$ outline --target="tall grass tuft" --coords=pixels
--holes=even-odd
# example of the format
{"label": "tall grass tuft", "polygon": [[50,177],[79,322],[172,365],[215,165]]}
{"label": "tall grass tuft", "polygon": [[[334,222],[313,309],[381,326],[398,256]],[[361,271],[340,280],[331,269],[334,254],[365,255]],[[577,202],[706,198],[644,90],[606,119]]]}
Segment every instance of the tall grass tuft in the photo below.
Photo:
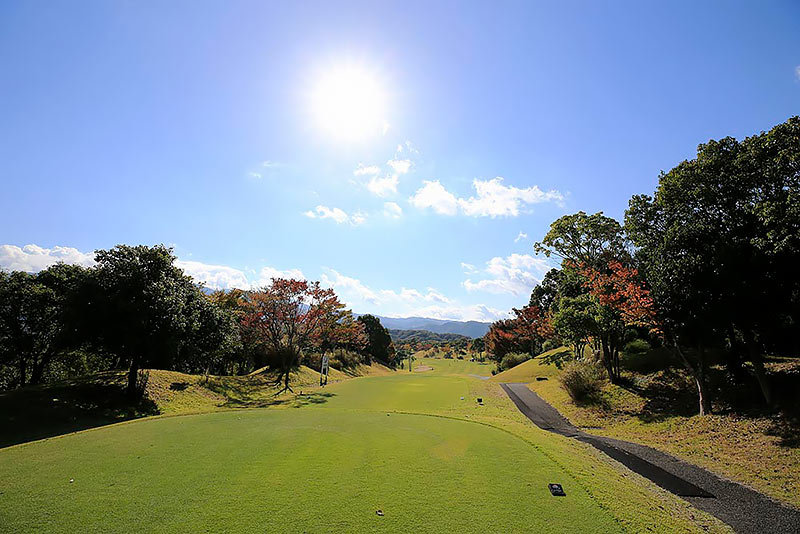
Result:
{"label": "tall grass tuft", "polygon": [[565,364],[562,372],[559,378],[563,387],[574,401],[584,401],[593,398],[600,392],[602,384],[602,371],[597,364],[586,360],[574,360]]}

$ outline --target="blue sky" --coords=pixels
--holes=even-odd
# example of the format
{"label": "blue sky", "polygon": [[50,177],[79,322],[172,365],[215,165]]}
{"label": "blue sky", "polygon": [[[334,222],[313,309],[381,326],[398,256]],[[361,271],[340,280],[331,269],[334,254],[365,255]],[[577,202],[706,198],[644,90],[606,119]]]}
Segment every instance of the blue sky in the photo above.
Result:
{"label": "blue sky", "polygon": [[[332,285],[356,312],[490,320],[527,301],[530,289],[549,267],[531,248],[557,216],[582,210],[621,218],[630,195],[653,192],[659,173],[692,156],[698,143],[729,135],[740,137],[764,130],[800,112],[800,5],[796,2],[411,2],[315,3],[273,2],[18,2],[0,3],[0,181],[0,267],[36,270],[58,259],[89,263],[92,251],[120,243],[171,244],[186,270],[213,286],[254,286],[277,274],[300,275]],[[321,100],[343,75],[363,93],[344,107]],[[355,113],[364,124],[355,136],[347,119]]]}

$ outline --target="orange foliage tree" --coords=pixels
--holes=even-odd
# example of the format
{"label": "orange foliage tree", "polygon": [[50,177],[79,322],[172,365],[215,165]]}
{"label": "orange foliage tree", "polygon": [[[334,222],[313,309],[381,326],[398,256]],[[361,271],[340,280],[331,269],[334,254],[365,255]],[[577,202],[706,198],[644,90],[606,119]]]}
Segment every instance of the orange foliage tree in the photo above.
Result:
{"label": "orange foliage tree", "polygon": [[273,278],[270,285],[260,290],[248,292],[242,323],[257,335],[267,357],[268,365],[276,374],[275,384],[282,385],[282,391],[290,390],[290,374],[299,367],[304,352],[325,346],[327,350],[345,334],[340,329],[340,321],[345,313],[344,307],[332,289],[322,288],[319,283],[293,279]]}
{"label": "orange foliage tree", "polygon": [[534,305],[530,305],[519,309],[513,308],[514,318],[495,321],[484,338],[486,348],[493,360],[500,361],[507,354],[514,352],[527,353],[534,357],[540,350],[543,341],[554,334],[549,317],[543,313],[539,307]]}

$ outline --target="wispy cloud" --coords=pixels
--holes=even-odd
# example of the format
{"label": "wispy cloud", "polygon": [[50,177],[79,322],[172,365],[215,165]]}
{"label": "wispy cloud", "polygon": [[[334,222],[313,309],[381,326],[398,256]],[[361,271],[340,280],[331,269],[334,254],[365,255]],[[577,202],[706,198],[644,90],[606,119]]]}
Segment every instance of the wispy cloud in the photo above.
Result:
{"label": "wispy cloud", "polygon": [[495,257],[486,262],[486,267],[481,273],[486,277],[474,282],[470,277],[463,282],[463,286],[469,291],[483,291],[498,294],[527,295],[541,280],[550,267],[547,260],[529,255],[513,254],[506,257]]}
{"label": "wispy cloud", "polygon": [[445,189],[439,181],[425,181],[423,186],[409,199],[412,205],[420,209],[429,208],[442,215],[455,215],[460,212],[465,215],[475,217],[481,217],[518,216],[522,208],[527,205],[553,201],[558,203],[563,202],[564,197],[560,192],[553,190],[545,192],[535,185],[527,188],[520,188],[504,185],[501,176],[488,180],[473,179],[473,185],[477,194],[468,198],[459,198]]}
{"label": "wispy cloud", "polygon": [[390,316],[421,316],[441,319],[491,321],[507,316],[506,312],[480,304],[462,305],[433,288],[428,287],[423,291],[405,287],[398,290],[373,288],[356,278],[345,275],[333,269],[325,269],[320,282],[325,286],[333,288],[343,301],[355,311],[375,313]]}
{"label": "wispy cloud", "polygon": [[375,175],[381,174],[380,168],[376,165],[372,165],[366,166],[362,163],[359,163],[357,167],[353,172],[354,176]]}
{"label": "wispy cloud", "polygon": [[798,65],[795,69],[795,74],[797,79],[800,80],[800,65]]}
{"label": "wispy cloud", "polygon": [[410,154],[413,146],[408,142],[398,145],[395,155],[392,159],[388,160],[384,169],[377,165],[366,165],[360,162],[353,172],[354,176],[369,178],[366,182],[359,182],[363,185],[372,193],[380,197],[386,197],[393,194],[396,194],[400,176],[409,173],[413,165],[413,161],[407,157],[403,157],[400,155],[404,150]]}
{"label": "wispy cloud", "polygon": [[391,159],[386,163],[398,174],[404,174],[408,173],[412,165],[412,161],[409,159]]}
{"label": "wispy cloud", "polygon": [[260,179],[262,178],[262,174],[254,171],[252,171],[247,173],[247,176],[251,178]]}
{"label": "wispy cloud", "polygon": [[403,213],[402,209],[397,203],[393,202],[385,202],[383,212],[386,217],[393,218],[397,219],[401,217]]}
{"label": "wispy cloud", "polygon": [[349,223],[354,226],[362,225],[366,220],[366,214],[362,212],[358,211],[351,215],[337,207],[329,207],[322,205],[318,205],[314,210],[310,210],[304,213],[305,216],[314,219],[330,219],[334,221],[338,224]]}
{"label": "wispy cloud", "polygon": [[383,178],[379,177],[373,177],[367,184],[367,189],[377,196],[382,197],[388,196],[397,192],[397,187],[399,180],[397,174]]}
{"label": "wispy cloud", "polygon": [[521,231],[520,231],[518,235],[514,240],[515,243],[528,238],[528,235],[525,233]]}

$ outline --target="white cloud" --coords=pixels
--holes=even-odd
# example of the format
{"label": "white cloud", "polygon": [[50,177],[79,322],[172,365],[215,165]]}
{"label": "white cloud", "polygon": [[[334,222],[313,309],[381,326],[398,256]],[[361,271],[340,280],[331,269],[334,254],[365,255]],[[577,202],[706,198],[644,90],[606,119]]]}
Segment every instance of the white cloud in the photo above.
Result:
{"label": "white cloud", "polygon": [[379,167],[375,165],[365,166],[360,162],[358,166],[352,173],[356,176],[373,175],[377,175],[381,172]]}
{"label": "white cloud", "polygon": [[[299,269],[279,270],[269,266],[261,268],[252,280],[241,270],[228,266],[202,263],[198,261],[177,259],[174,264],[197,282],[213,289],[249,289],[268,285],[273,277],[286,278],[305,279],[304,274]],[[82,252],[74,248],[57,246],[50,249],[31,244],[21,248],[13,245],[0,245],[0,267],[9,271],[16,270],[28,272],[38,272],[59,262],[82,265],[88,267],[95,265],[94,254]]]}
{"label": "white cloud", "polygon": [[250,289],[250,284],[244,272],[240,270],[227,266],[207,264],[195,261],[189,261],[177,260],[174,264],[182,269],[196,281],[212,289],[230,289],[234,288],[245,289]]}
{"label": "white cloud", "polygon": [[800,79],[800,65],[798,65],[795,69],[795,74],[799,81]]}
{"label": "white cloud", "polygon": [[267,168],[274,168],[279,166],[280,165],[276,162],[268,160],[266,160],[262,162],[262,167]]}
{"label": "white cloud", "polygon": [[0,245],[0,268],[10,271],[22,271],[31,273],[40,271],[60,262],[68,264],[76,264],[88,267],[95,264],[94,253],[85,253],[70,247],[55,246],[51,248],[45,248],[32,244],[21,247],[10,245]]}
{"label": "white cloud", "polygon": [[462,283],[468,291],[485,291],[490,293],[520,295],[528,294],[541,280],[543,275],[551,268],[547,260],[528,255],[514,254],[507,257],[494,257],[486,263],[486,269],[482,272],[489,277],[474,282],[469,278]]}
{"label": "white cloud", "polygon": [[386,163],[393,169],[395,173],[400,174],[404,174],[408,173],[412,165],[412,161],[409,159],[392,159]]}
{"label": "white cloud", "polygon": [[499,319],[503,319],[508,317],[508,312],[480,304],[475,305],[461,306],[439,306],[435,305],[416,308],[406,316],[416,316],[447,320],[493,322]]}
{"label": "white cloud", "polygon": [[404,150],[412,154],[419,154],[419,151],[415,148],[411,142],[407,140],[403,143],[397,145],[396,153],[401,154]]}
{"label": "white cloud", "polygon": [[515,243],[519,242],[521,240],[529,238],[527,237],[529,236],[525,233],[521,231],[520,231],[518,235],[514,240]]}
{"label": "white cloud", "polygon": [[374,313],[387,316],[423,316],[441,319],[491,321],[507,316],[506,312],[481,305],[461,305],[431,287],[423,291],[411,288],[391,289],[373,289],[357,279],[345,275],[333,269],[325,269],[321,279],[322,285],[333,288],[344,302],[356,311]]}
{"label": "white cloud", "polygon": [[459,199],[459,204],[466,215],[471,216],[518,216],[521,205],[553,201],[563,201],[563,196],[556,191],[543,192],[537,185],[522,189],[511,186],[502,185],[503,178],[497,177],[490,180],[482,180],[474,179],[473,184],[478,196],[467,199]]}
{"label": "white cloud", "polygon": [[384,202],[384,208],[383,212],[386,217],[393,218],[400,218],[403,213],[402,209],[397,203],[393,202]]}
{"label": "white cloud", "polygon": [[247,175],[248,177],[258,179],[262,178],[262,174],[257,172],[248,172]]}
{"label": "white cloud", "polygon": [[397,192],[398,178],[396,174],[385,178],[373,177],[367,184],[367,189],[379,197],[384,197]]}
{"label": "white cloud", "polygon": [[327,219],[332,219],[338,224],[349,222],[351,225],[356,226],[362,224],[366,221],[366,214],[360,212],[355,212],[352,216],[347,214],[345,211],[337,207],[330,208],[319,204],[314,210],[310,210],[304,213],[305,216],[310,218]]}
{"label": "white cloud", "polygon": [[246,290],[263,287],[270,284],[272,278],[282,278],[305,279],[304,274],[299,269],[279,270],[272,267],[263,267],[258,271],[257,276],[251,281],[244,271],[227,266],[210,264],[194,261],[177,260],[174,264],[182,269],[196,281],[211,289],[223,289],[227,290],[235,288]]}
{"label": "white cloud", "polygon": [[544,192],[537,186],[522,188],[502,185],[503,178],[497,177],[490,180],[482,180],[476,179],[472,182],[478,196],[472,196],[468,198],[457,198],[443,187],[439,181],[426,181],[423,186],[410,198],[411,204],[421,209],[432,207],[437,213],[445,215],[457,215],[459,208],[464,215],[476,217],[483,216],[495,217],[502,216],[518,216],[522,207],[526,205],[552,201],[563,202],[563,195],[555,190]]}
{"label": "white cloud", "polygon": [[464,270],[465,274],[474,274],[478,272],[474,265],[468,263],[462,262],[461,261],[461,266]]}
{"label": "white cloud", "polygon": [[425,181],[424,184],[409,200],[411,204],[419,209],[432,208],[436,213],[444,215],[454,215],[457,213],[458,201],[454,195],[446,190],[437,179],[436,181]]}
{"label": "white cloud", "polygon": [[333,288],[338,292],[340,297],[346,302],[363,301],[374,305],[379,303],[377,294],[359,280],[354,278],[348,277],[332,269],[327,269],[322,275],[320,281],[322,285]]}
{"label": "white cloud", "polygon": [[365,212],[357,211],[350,217],[350,221],[352,225],[357,226],[363,224],[366,220],[367,216]]}

